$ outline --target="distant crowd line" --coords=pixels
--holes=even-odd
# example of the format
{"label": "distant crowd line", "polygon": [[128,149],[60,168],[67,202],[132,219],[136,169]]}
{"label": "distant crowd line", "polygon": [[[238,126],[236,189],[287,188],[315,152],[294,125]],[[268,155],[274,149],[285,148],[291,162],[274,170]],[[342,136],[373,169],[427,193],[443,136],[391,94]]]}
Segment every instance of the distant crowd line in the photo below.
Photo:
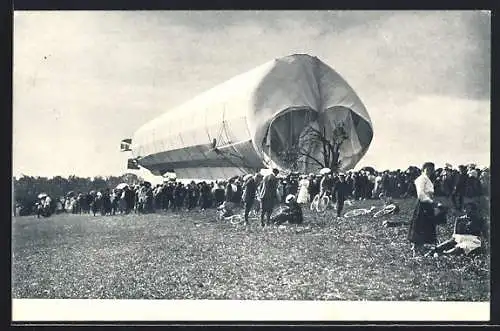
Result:
{"label": "distant crowd line", "polygon": [[[50,216],[50,214],[66,212],[76,214],[110,215],[136,213],[151,213],[157,211],[203,210],[219,207],[225,203],[243,206],[252,194],[252,199],[261,200],[264,178],[260,173],[243,176],[237,176],[225,180],[192,182],[185,184],[171,179],[155,186],[146,181],[135,185],[120,184],[115,188],[105,188],[97,191],[83,192],[70,191],[64,196],[54,200],[45,193],[40,194],[35,210],[37,216]],[[412,166],[406,170],[380,171],[367,167],[359,171],[348,171],[344,173],[301,174],[293,173],[277,178],[275,203],[285,203],[286,198],[292,196],[299,205],[307,204],[318,194],[328,194],[333,201],[337,201],[336,186],[343,186],[342,199],[364,200],[369,199],[379,199],[380,195],[397,199],[416,196],[414,180],[421,174],[421,169]],[[444,167],[437,169],[431,179],[434,185],[436,196],[448,196],[455,208],[462,209],[464,197],[475,197],[489,193],[489,169],[479,169],[473,164],[459,166],[455,168],[448,164]],[[249,182],[256,187],[249,189]],[[341,176],[343,184],[339,184]]]}

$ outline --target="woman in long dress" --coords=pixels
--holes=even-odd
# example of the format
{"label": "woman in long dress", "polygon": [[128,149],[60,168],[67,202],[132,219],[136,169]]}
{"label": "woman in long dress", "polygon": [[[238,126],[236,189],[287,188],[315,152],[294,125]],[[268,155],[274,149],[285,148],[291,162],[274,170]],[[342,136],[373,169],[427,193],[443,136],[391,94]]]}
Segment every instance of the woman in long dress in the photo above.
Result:
{"label": "woman in long dress", "polygon": [[305,175],[302,175],[300,180],[299,183],[299,190],[297,199],[297,203],[302,204],[307,204],[309,201],[309,194],[308,190],[309,186],[309,181]]}
{"label": "woman in long dress", "polygon": [[413,215],[411,219],[408,236],[408,240],[412,243],[412,250],[414,255],[423,253],[424,244],[437,244],[436,219],[434,215],[434,187],[430,179],[434,171],[434,163],[428,162],[423,165],[422,174],[414,180],[417,194],[417,201]]}

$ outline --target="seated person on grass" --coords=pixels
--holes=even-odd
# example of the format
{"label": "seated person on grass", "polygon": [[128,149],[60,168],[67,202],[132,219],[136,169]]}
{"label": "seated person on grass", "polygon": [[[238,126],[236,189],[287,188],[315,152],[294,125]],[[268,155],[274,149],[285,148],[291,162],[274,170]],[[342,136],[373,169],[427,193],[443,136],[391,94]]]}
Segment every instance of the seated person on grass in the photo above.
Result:
{"label": "seated person on grass", "polygon": [[482,247],[481,236],[484,232],[484,219],[480,216],[476,203],[471,202],[464,205],[465,215],[456,218],[454,232],[452,238],[438,245],[433,249],[425,254],[428,256],[437,253],[441,253],[455,255],[459,255],[463,254],[467,255],[473,252],[475,253],[480,252]]}
{"label": "seated person on grass", "polygon": [[221,218],[225,218],[230,217],[234,215],[233,209],[233,205],[231,202],[227,201],[225,201],[218,207],[217,208],[219,215]]}
{"label": "seated person on grass", "polygon": [[290,194],[285,198],[285,207],[282,208],[280,212],[271,219],[272,223],[279,225],[287,222],[290,224],[303,224],[303,215],[301,207],[297,202],[294,195]]}

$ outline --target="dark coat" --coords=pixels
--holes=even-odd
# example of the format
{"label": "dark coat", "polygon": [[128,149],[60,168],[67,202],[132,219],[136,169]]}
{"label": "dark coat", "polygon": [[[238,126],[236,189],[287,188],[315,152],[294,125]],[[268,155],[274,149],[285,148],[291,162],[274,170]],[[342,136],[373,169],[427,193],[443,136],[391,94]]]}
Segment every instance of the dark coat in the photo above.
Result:
{"label": "dark coat", "polygon": [[480,236],[483,232],[485,225],[484,218],[477,214],[471,215],[466,215],[457,218],[455,228],[455,232],[458,234],[467,234],[471,235]]}
{"label": "dark coat", "polygon": [[468,175],[465,173],[459,173],[455,178],[454,189],[454,193],[461,195],[465,195],[467,183],[467,179]]}
{"label": "dark coat", "polygon": [[308,187],[308,192],[311,197],[313,197],[317,194],[319,193],[319,188],[320,188],[319,184],[320,184],[318,179],[314,178],[315,179],[310,179],[310,183]]}
{"label": "dark coat", "polygon": [[250,202],[254,200],[256,196],[257,185],[256,184],[255,180],[252,176],[244,183],[243,190],[243,196],[242,198],[244,202]]}
{"label": "dark coat", "polygon": [[224,189],[222,188],[216,188],[214,191],[214,198],[216,202],[217,205],[219,205],[224,201],[225,193]]}
{"label": "dark coat", "polygon": [[287,215],[288,221],[289,223],[294,224],[302,224],[303,222],[303,215],[302,210],[300,206],[296,201],[293,201],[288,204],[288,208],[283,209],[283,213]]}
{"label": "dark coat", "polygon": [[291,224],[303,224],[303,213],[301,208],[299,204],[295,201],[291,201],[290,203],[286,205],[280,213],[274,216],[272,220],[274,223],[281,224],[287,222]]}
{"label": "dark coat", "polygon": [[225,201],[230,202],[234,201],[233,200],[233,196],[235,192],[234,192],[232,188],[232,184],[231,183],[227,183],[225,190]]}
{"label": "dark coat", "polygon": [[324,176],[321,180],[320,184],[321,190],[323,190],[325,192],[331,192],[334,185],[334,181],[332,177],[328,176]]}
{"label": "dark coat", "polygon": [[267,211],[272,210],[277,202],[278,202],[277,191],[278,180],[274,174],[269,174],[264,177],[260,194],[261,203],[261,207],[263,211]]}
{"label": "dark coat", "polygon": [[333,194],[337,202],[338,201],[345,201],[351,190],[347,182],[340,182],[340,181],[335,184],[333,191]]}

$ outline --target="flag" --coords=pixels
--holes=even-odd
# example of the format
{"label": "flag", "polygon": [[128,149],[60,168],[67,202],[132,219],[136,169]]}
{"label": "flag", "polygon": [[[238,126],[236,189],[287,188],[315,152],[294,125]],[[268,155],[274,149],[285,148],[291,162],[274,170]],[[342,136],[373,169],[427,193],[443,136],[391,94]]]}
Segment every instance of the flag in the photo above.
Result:
{"label": "flag", "polygon": [[132,139],[126,139],[122,140],[120,145],[120,149],[122,152],[127,151],[131,151],[130,146],[132,142]]}
{"label": "flag", "polygon": [[139,170],[140,168],[136,159],[128,159],[127,164],[127,169],[130,169]]}

